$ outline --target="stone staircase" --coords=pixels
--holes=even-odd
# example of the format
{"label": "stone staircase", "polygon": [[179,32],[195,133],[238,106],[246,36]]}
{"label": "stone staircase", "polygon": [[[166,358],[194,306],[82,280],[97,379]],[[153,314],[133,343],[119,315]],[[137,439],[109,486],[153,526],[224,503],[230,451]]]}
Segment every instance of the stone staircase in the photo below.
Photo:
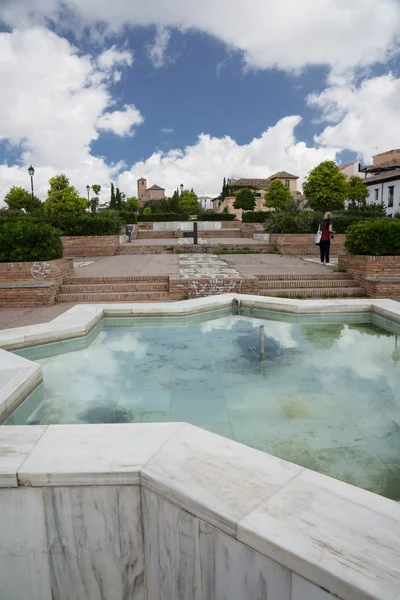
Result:
{"label": "stone staircase", "polygon": [[299,298],[313,298],[365,296],[365,292],[353,278],[350,274],[344,273],[329,273],[325,274],[307,274],[263,275],[259,275],[259,295],[264,296],[288,297]]}
{"label": "stone staircase", "polygon": [[169,289],[169,276],[130,276],[128,277],[70,277],[66,278],[57,297],[57,302],[70,302],[85,303],[108,302],[149,302],[166,301],[180,299],[180,294],[170,294]]}

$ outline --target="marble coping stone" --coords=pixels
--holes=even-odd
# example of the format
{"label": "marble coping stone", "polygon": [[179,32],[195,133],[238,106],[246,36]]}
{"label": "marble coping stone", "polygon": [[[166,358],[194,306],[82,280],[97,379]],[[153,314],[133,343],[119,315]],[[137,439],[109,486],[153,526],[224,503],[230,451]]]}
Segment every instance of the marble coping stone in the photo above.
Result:
{"label": "marble coping stone", "polygon": [[40,384],[43,379],[41,366],[34,362],[0,349],[0,422],[7,418],[24,399]]}
{"label": "marble coping stone", "polygon": [[62,486],[141,485],[248,546],[344,600],[394,600],[399,598],[400,564],[400,504],[290,463],[187,424],[155,424],[79,425],[0,427],[0,486]]}

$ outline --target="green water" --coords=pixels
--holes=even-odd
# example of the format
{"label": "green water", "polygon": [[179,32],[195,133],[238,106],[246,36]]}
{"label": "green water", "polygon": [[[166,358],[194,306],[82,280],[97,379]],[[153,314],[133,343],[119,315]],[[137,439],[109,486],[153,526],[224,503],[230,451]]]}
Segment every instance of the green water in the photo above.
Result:
{"label": "green water", "polygon": [[[107,319],[86,338],[27,349],[17,353],[41,363],[45,382],[8,419],[7,424],[92,423],[185,421],[290,461],[394,499],[400,500],[400,338],[398,349],[396,327],[371,315],[339,317],[290,317],[286,315],[248,312],[242,316],[196,317],[186,325],[179,319]],[[264,356],[260,355],[260,324],[265,327]]]}

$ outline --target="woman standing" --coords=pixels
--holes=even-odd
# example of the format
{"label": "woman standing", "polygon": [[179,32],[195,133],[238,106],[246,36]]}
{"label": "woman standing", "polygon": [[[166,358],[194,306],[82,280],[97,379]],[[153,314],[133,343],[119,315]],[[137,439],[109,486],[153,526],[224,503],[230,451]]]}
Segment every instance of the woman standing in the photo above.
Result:
{"label": "woman standing", "polygon": [[330,247],[330,241],[331,237],[334,233],[332,226],[332,212],[326,212],[321,226],[322,233],[321,237],[320,246],[320,258],[322,264],[330,265],[329,259]]}

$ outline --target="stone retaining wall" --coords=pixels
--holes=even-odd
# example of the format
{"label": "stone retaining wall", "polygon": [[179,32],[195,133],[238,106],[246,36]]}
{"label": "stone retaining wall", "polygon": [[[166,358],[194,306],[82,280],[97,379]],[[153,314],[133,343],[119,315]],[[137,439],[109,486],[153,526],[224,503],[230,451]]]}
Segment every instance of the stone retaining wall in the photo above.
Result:
{"label": "stone retaining wall", "polygon": [[120,244],[120,236],[117,235],[113,236],[62,236],[61,238],[64,250],[64,256],[71,257],[100,256],[113,256],[115,253],[117,248]]}
{"label": "stone retaining wall", "polygon": [[347,270],[359,283],[369,296],[375,298],[400,298],[400,256],[381,256],[349,255],[339,255],[339,265]]}
{"label": "stone retaining wall", "polygon": [[[15,262],[11,263],[0,263],[0,282],[36,281],[35,280],[32,275],[31,270],[34,263],[32,262]],[[73,263],[72,259],[63,258],[47,262],[50,264],[50,270],[46,277],[46,280],[50,280],[60,285],[65,277],[74,273]]]}
{"label": "stone retaining wall", "polygon": [[253,238],[253,234],[258,233],[264,233],[264,224],[260,223],[243,223],[243,221],[240,225],[241,230],[243,238]]}
{"label": "stone retaining wall", "polygon": [[[277,246],[280,254],[289,255],[319,255],[319,246],[315,246],[315,234],[270,234],[270,242]],[[331,255],[336,255],[345,251],[345,234],[334,235],[334,240],[331,241]]]}
{"label": "stone retaining wall", "polygon": [[5,283],[0,283],[0,307],[16,308],[25,307],[31,307],[55,304],[57,293],[60,286],[55,282],[50,281],[46,282],[27,282]]}

